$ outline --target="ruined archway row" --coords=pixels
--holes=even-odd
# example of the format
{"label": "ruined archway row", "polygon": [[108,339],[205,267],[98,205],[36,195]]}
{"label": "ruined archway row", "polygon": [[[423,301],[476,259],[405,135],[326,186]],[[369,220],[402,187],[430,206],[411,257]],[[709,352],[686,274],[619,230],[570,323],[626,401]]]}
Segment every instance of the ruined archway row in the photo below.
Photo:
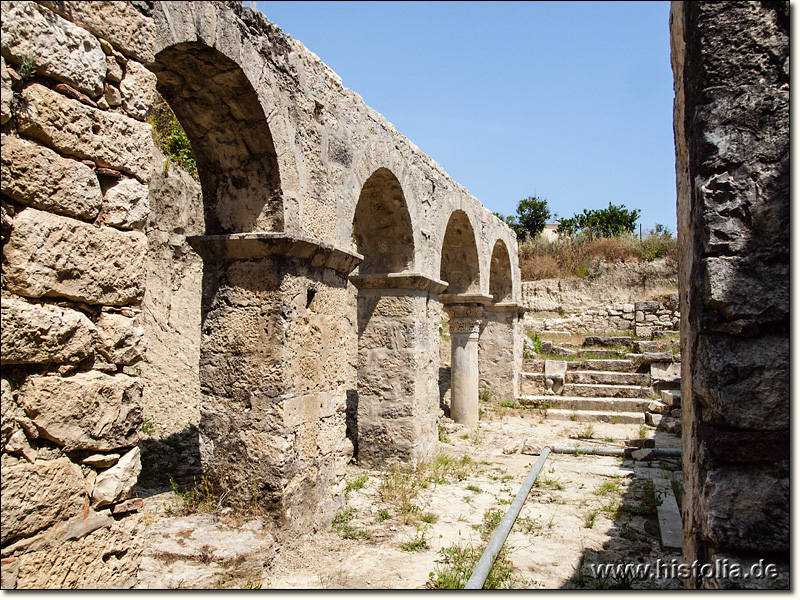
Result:
{"label": "ruined archway row", "polygon": [[[515,343],[520,282],[515,234],[351,91],[320,60],[258,13],[232,2],[9,2],[2,3],[3,332],[2,343],[4,565],[16,563],[19,587],[127,585],[135,574],[142,543],[140,503],[129,501],[134,486],[147,475],[199,477],[223,491],[219,502],[259,507],[282,526],[314,527],[340,507],[345,465],[355,456],[364,462],[417,464],[436,451],[439,409],[439,331],[444,311],[479,365],[483,383],[513,390],[522,352]],[[148,116],[157,91],[168,101],[191,141],[200,183],[173,166],[153,145]],[[91,548],[72,540],[56,554],[30,539],[59,539],[67,523],[88,517],[103,524]],[[147,460],[151,449],[180,448],[171,461]],[[465,388],[475,395],[478,383],[474,362]],[[121,558],[106,565],[105,552]]]}
{"label": "ruined archway row", "polygon": [[[433,278],[439,278],[444,240],[450,220],[457,212],[472,228],[479,269],[475,291],[490,295],[491,256],[499,239],[510,256],[511,301],[520,301],[519,272],[516,257],[516,235],[375,111],[365,105],[358,95],[342,86],[339,77],[299,42],[284,34],[259,13],[240,7],[208,2],[188,3],[158,2],[155,7],[154,69],[159,76],[159,87],[174,104],[178,114],[209,167],[211,182],[204,181],[208,234],[266,230],[298,233],[344,249],[352,248],[352,230],[356,209],[365,185],[379,172],[390,172],[405,200],[411,225],[413,255],[408,262],[411,270]],[[195,100],[181,102],[180,95],[196,97],[223,96],[224,109],[211,113]],[[231,214],[231,197],[248,207],[245,215]],[[236,158],[237,169],[220,168],[233,154]],[[220,121],[231,122],[230,131],[219,131]],[[213,148],[201,147],[213,132]],[[199,114],[213,114],[197,125]],[[209,210],[209,204],[220,205],[218,210]],[[252,90],[243,90],[245,78]],[[260,187],[251,179],[259,177]]]}

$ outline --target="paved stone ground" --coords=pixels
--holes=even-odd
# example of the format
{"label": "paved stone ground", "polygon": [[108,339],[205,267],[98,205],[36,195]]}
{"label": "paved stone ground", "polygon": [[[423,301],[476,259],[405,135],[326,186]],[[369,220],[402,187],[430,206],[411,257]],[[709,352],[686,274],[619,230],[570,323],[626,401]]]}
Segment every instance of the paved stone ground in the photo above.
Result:
{"label": "paved stone ground", "polygon": [[[257,521],[247,521],[230,514],[172,517],[163,510],[178,501],[173,494],[152,495],[145,500],[148,544],[139,577],[139,587],[318,589],[408,589],[429,587],[431,572],[446,568],[440,551],[458,544],[485,545],[479,529],[488,511],[506,511],[536,459],[536,454],[507,453],[527,439],[527,451],[537,452],[544,444],[624,446],[624,439],[656,436],[656,447],[678,447],[679,438],[641,426],[547,421],[534,410],[508,409],[485,402],[480,427],[470,431],[452,423],[443,426],[441,452],[462,462],[469,457],[460,480],[456,477],[423,486],[425,477],[409,478],[350,465],[347,477],[355,489],[349,491],[344,526],[273,544],[272,534]],[[507,584],[520,588],[564,588],[631,587],[635,589],[680,589],[677,579],[637,580],[593,577],[592,566],[603,563],[629,563],[679,560],[679,550],[661,548],[658,520],[655,509],[648,514],[637,514],[646,498],[646,477],[637,477],[636,471],[670,480],[679,462],[654,461],[646,465],[613,457],[551,454],[506,543],[513,570]],[[417,508],[402,511],[402,501],[389,497],[407,491],[406,504]]]}

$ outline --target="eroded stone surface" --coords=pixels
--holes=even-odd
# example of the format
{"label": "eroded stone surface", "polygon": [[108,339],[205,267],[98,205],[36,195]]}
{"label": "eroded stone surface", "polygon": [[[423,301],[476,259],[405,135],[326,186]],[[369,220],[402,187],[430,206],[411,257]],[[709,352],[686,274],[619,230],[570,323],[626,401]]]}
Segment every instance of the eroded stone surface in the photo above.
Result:
{"label": "eroded stone surface", "polygon": [[48,148],[11,135],[2,135],[2,164],[3,192],[16,201],[40,209],[85,219],[93,219],[98,215],[103,198],[99,183],[93,169],[80,162],[62,157]]}
{"label": "eroded stone surface", "polygon": [[121,314],[109,313],[104,313],[96,320],[98,342],[98,351],[110,362],[114,364],[129,365],[135,364],[141,360],[146,349],[145,331],[138,317],[127,317]]}
{"label": "eroded stone surface", "polygon": [[50,305],[34,304],[19,298],[4,296],[1,301],[3,326],[0,336],[2,340],[2,364],[21,364],[78,363],[93,353],[95,327],[85,315],[77,311]]}
{"label": "eroded stone surface", "polygon": [[0,499],[2,506],[2,540],[3,544],[21,536],[28,536],[59,521],[68,519],[83,510],[84,486],[84,478],[79,467],[66,457],[55,460],[37,461],[31,464],[23,461],[13,465],[4,463],[0,473],[3,493]]}
{"label": "eroded stone surface", "polygon": [[134,178],[123,178],[106,190],[103,200],[102,214],[100,220],[103,224],[123,229],[142,229],[149,214],[148,187]]}
{"label": "eroded stone surface", "polygon": [[51,376],[30,378],[19,393],[19,402],[42,436],[52,440],[66,451],[81,450],[105,451],[132,446],[138,442],[142,420],[141,411],[141,383],[135,378],[120,374],[110,376],[94,371],[65,378]]}
{"label": "eroded stone surface", "polygon": [[126,65],[125,74],[119,86],[122,98],[123,109],[131,116],[143,121],[156,98],[156,76],[138,62],[129,60]]}
{"label": "eroded stone surface", "polygon": [[2,3],[2,31],[4,55],[10,56],[14,62],[19,63],[22,59],[31,60],[35,64],[37,73],[68,83],[94,97],[101,94],[106,73],[106,58],[98,40],[83,28],[77,26],[35,2],[14,1]]}
{"label": "eroded stone surface", "polygon": [[147,181],[150,165],[151,125],[120,114],[110,113],[87,106],[76,100],[70,99],[39,84],[33,84],[25,89],[22,95],[24,108],[17,113],[18,128],[21,133],[39,140],[65,154],[92,159],[99,165],[118,169],[132,174],[142,181]]}
{"label": "eroded stone surface", "polygon": [[92,304],[121,305],[140,302],[144,292],[144,257],[146,250],[146,237],[140,232],[122,232],[109,228],[99,228],[65,217],[29,208],[14,216],[12,233],[5,249],[7,288],[21,295],[30,297],[59,296]]}
{"label": "eroded stone surface", "polygon": [[62,15],[71,21],[85,28],[101,38],[106,39],[122,52],[146,63],[152,62],[153,58],[152,46],[155,32],[153,20],[144,15],[130,2],[102,1],[87,5],[80,3],[61,1],[42,1],[41,4]]}
{"label": "eroded stone surface", "polygon": [[4,124],[9,121],[12,116],[12,112],[13,90],[11,86],[11,79],[6,68],[5,59],[0,56],[0,124]]}
{"label": "eroded stone surface", "polygon": [[141,469],[141,455],[138,445],[121,457],[114,466],[99,474],[95,482],[92,494],[92,506],[96,508],[122,501],[130,497],[131,490],[136,483]]}

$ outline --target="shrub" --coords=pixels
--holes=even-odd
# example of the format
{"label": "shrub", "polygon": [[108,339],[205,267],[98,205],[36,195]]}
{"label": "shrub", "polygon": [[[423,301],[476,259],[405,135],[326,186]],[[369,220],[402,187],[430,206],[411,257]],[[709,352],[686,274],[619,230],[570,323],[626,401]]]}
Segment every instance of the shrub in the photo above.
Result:
{"label": "shrub", "polygon": [[168,161],[176,163],[188,172],[197,181],[199,177],[197,166],[188,136],[170,107],[163,97],[158,96],[148,114],[147,119],[153,129],[153,138],[154,142],[164,154]]}

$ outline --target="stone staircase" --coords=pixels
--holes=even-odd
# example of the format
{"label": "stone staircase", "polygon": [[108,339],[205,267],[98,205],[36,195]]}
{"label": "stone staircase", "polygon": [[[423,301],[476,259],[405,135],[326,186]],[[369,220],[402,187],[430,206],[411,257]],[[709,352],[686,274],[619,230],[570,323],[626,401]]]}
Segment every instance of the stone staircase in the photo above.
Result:
{"label": "stone staircase", "polygon": [[[572,360],[526,359],[520,383],[520,395],[517,399],[520,405],[539,408],[547,419],[620,424],[669,424],[674,406],[680,402],[678,390],[676,400],[672,391],[679,387],[679,368],[669,367],[674,359],[668,343],[636,342],[629,338],[588,336],[582,348],[575,348],[564,344],[551,354]],[[657,400],[663,389],[666,397],[664,403]],[[647,413],[652,409],[658,411],[654,416]]]}

